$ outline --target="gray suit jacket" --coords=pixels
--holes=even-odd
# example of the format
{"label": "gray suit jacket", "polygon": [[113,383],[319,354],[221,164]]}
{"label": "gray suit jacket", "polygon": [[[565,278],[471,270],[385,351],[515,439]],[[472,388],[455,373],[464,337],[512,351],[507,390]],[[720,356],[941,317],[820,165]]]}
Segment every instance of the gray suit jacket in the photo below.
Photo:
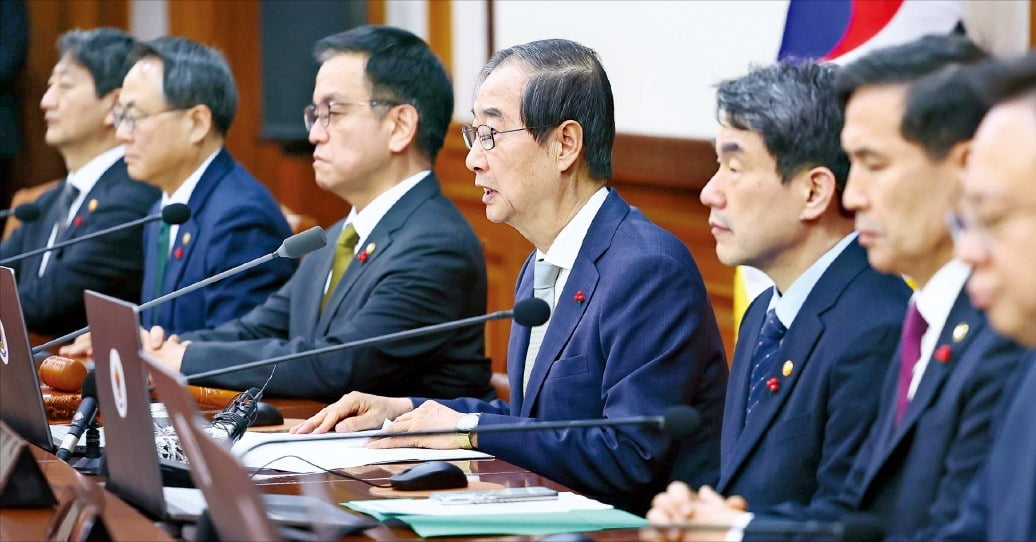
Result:
{"label": "gray suit jacket", "polygon": [[[441,194],[437,179],[431,174],[402,197],[385,215],[361,246],[360,253],[367,253],[366,261],[353,260],[323,311],[319,308],[334,255],[334,243],[344,225],[341,221],[328,230],[328,245],[306,257],[290,280],[260,307],[215,329],[186,334],[183,338],[194,341],[186,350],[181,371],[189,375],[215,369],[482,314],[486,308],[487,283],[484,257],[477,236],[453,204]],[[277,366],[268,394],[332,401],[352,390],[395,396],[417,395],[444,398],[463,396],[491,396],[489,360],[484,356],[483,327],[475,327],[372,347],[314,356]],[[262,385],[271,373],[270,366],[207,379],[201,384],[236,389]]]}

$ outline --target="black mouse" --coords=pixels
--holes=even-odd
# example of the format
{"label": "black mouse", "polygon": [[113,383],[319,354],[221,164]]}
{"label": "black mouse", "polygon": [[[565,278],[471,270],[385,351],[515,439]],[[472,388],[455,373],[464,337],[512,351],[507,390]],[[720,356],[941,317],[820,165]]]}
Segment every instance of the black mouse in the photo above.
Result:
{"label": "black mouse", "polygon": [[462,470],[455,465],[444,461],[429,461],[418,464],[389,477],[392,489],[404,491],[415,491],[439,489],[451,489],[468,487],[467,478]]}
{"label": "black mouse", "polygon": [[280,425],[284,423],[284,418],[281,412],[271,404],[260,401],[257,404],[255,416],[254,420],[248,426],[263,426]]}

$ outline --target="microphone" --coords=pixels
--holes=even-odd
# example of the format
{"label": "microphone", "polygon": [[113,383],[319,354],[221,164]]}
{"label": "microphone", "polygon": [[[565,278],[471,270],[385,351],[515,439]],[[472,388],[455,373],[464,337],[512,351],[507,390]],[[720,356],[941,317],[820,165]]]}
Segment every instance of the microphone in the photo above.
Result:
{"label": "microphone", "polygon": [[56,454],[59,459],[68,462],[80,439],[84,432],[94,421],[98,409],[96,383],[94,371],[89,371],[84,379],[82,387],[82,401],[73,418],[69,431],[64,438]]}
{"label": "microphone", "polygon": [[231,405],[227,406],[224,410],[213,417],[211,422],[204,430],[217,441],[228,441],[232,444],[238,441],[256,417],[258,403],[262,396],[262,390],[257,387],[253,387],[235,397]]}
{"label": "microphone", "polygon": [[34,203],[24,203],[12,209],[8,209],[0,210],[0,219],[6,218],[12,215],[20,221],[23,222],[31,222],[36,220],[42,215],[39,206]]}
{"label": "microphone", "polygon": [[541,325],[549,319],[550,309],[546,302],[537,298],[527,298],[516,303],[513,310],[499,311],[493,313],[396,332],[374,337],[342,343],[304,352],[299,352],[282,356],[204,372],[186,376],[187,383],[194,383],[205,378],[247,370],[318,355],[352,349],[377,345],[397,340],[401,340],[485,323],[492,320],[513,318],[519,324],[531,327]]}
{"label": "microphone", "polygon": [[[259,257],[217,274],[149,301],[138,306],[138,311],[142,311],[189,293],[223,279],[249,269],[278,257],[297,258],[324,246],[326,242],[326,235],[322,227],[316,226],[305,231],[285,239],[276,251]],[[88,331],[89,327],[87,326],[35,347],[31,350],[35,355],[51,347],[68,342]],[[167,209],[177,204],[166,206]]]}
{"label": "microphone", "polygon": [[176,225],[186,222],[190,216],[190,210],[185,204],[172,204],[163,208],[161,212],[128,222],[97,231],[90,234],[60,242],[48,247],[43,247],[0,260],[0,265],[4,265],[46,252],[63,248],[70,245],[89,240],[121,230],[137,226],[160,219],[169,224]]}
{"label": "microphone", "polygon": [[[876,542],[884,539],[886,535],[883,525],[878,518],[871,514],[861,513],[851,513],[834,522],[810,520],[805,521],[759,518],[753,518],[742,530],[744,537],[757,536],[764,540],[781,539],[797,539],[801,538],[839,541],[844,542]],[[653,526],[659,529],[666,530],[671,529],[689,531],[727,531],[732,528],[728,525],[689,522]]]}
{"label": "microphone", "polygon": [[[477,426],[470,431],[471,434],[481,434],[505,432],[600,427],[615,427],[628,425],[645,426],[654,429],[671,438],[680,438],[695,432],[700,427],[701,417],[697,410],[687,405],[675,405],[667,409],[663,415],[581,420],[541,421],[492,425],[483,427]],[[322,435],[307,436],[306,440],[320,441],[333,440],[348,440],[360,438],[379,438],[447,435],[460,433],[455,429],[403,432],[384,432],[372,434],[364,434],[348,433],[344,434],[330,433]],[[263,446],[280,443],[299,442],[299,437],[270,439],[256,444],[242,451],[238,456],[242,459],[249,453]]]}

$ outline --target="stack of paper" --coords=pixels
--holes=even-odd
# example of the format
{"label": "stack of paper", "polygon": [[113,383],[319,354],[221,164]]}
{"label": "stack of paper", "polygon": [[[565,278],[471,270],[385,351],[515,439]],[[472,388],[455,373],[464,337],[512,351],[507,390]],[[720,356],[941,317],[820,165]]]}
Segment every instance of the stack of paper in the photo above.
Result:
{"label": "stack of paper", "polygon": [[644,519],[583,496],[561,491],[556,500],[460,505],[447,505],[428,499],[389,499],[354,501],[342,504],[352,509],[370,515],[380,520],[392,518],[405,522],[421,537],[501,534],[510,535],[538,535],[567,532],[583,532],[621,528],[640,528],[648,525]]}

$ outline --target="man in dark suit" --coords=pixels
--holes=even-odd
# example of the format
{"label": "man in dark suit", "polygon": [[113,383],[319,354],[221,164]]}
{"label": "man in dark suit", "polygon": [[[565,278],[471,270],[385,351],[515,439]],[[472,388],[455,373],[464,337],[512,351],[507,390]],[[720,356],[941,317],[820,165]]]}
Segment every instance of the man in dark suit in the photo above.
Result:
{"label": "man in dark suit", "polygon": [[[1036,274],[1036,246],[1033,235],[1036,195],[1032,188],[1032,175],[1036,167],[1036,54],[1021,59],[984,66],[965,75],[967,83],[980,92],[987,104],[993,105],[975,135],[955,222],[962,227],[956,241],[956,255],[974,267],[968,290],[976,306],[986,311],[993,327],[1029,348],[1036,348]],[[1036,398],[1036,350],[1030,350],[1016,372],[1017,392],[1002,403],[996,439],[983,470],[962,501],[957,520],[936,534],[940,540],[1036,540]]]}
{"label": "man in dark suit", "polygon": [[[934,529],[952,520],[965,489],[988,455],[994,409],[1021,352],[1015,344],[996,335],[962,289],[971,269],[953,257],[953,242],[944,219],[952,207],[971,137],[983,112],[971,94],[942,89],[937,100],[916,98],[913,82],[942,68],[979,61],[985,55],[967,39],[959,36],[930,36],[917,41],[868,54],[840,71],[835,85],[846,108],[842,142],[852,162],[843,203],[856,213],[856,227],[871,264],[880,271],[903,273],[919,285],[908,308],[900,348],[879,389],[881,411],[861,449],[841,492],[803,506],[790,502],[752,508],[759,518],[740,516],[734,522],[750,530],[763,527],[770,518],[801,518],[837,520],[851,510],[874,514],[891,536],[929,539]],[[693,519],[712,524],[729,522],[731,514],[714,492],[707,492],[694,506]],[[659,508],[673,509],[672,503],[660,503]]]}
{"label": "man in dark suit", "polygon": [[[426,44],[411,33],[395,28],[365,26],[323,39],[316,46],[317,59],[323,63],[315,81],[314,103],[305,110],[311,143],[315,143],[314,162],[317,184],[353,205],[350,215],[328,230],[333,243],[308,256],[289,282],[255,310],[222,326],[185,335],[192,342],[188,347],[170,340],[157,352],[185,375],[477,315],[485,312],[487,280],[481,246],[471,227],[442,192],[431,169],[443,141],[453,107],[452,89],[442,66]],[[394,395],[421,394],[436,397],[491,396],[489,360],[484,356],[483,329],[474,327],[413,340],[313,357],[278,366],[267,391],[278,395],[332,400],[353,389]],[[240,389],[262,385],[273,370],[264,368],[207,379],[206,384]]]}
{"label": "man in dark suit", "polygon": [[[130,179],[109,113],[117,98],[126,68],[124,63],[135,41],[128,35],[117,29],[102,28],[88,31],[70,31],[58,39],[60,59],[53,69],[40,105],[45,117],[47,143],[61,153],[69,174],[56,188],[42,195],[37,202],[43,214],[39,220],[22,224],[0,247],[0,259],[72,239],[143,217],[160,194],[157,189]],[[86,324],[82,291],[91,289],[131,301],[139,297],[143,255],[140,226],[11,263],[18,277],[18,289],[28,328],[35,333],[58,336]]]}
{"label": "man in dark suit", "polygon": [[835,66],[809,63],[803,65],[777,64],[720,84],[717,91],[719,127],[715,143],[720,168],[701,192],[701,201],[712,209],[710,219],[720,261],[728,265],[749,265],[764,271],[776,285],[753,301],[743,318],[731,369],[723,420],[721,476],[716,488],[720,492],[741,495],[756,507],[789,501],[804,505],[839,493],[858,450],[877,414],[878,396],[872,392],[874,374],[884,374],[898,342],[900,328],[910,290],[899,276],[878,274],[867,263],[866,254],[853,233],[853,218],[839,203],[850,164],[838,141],[843,119],[833,89]]}
{"label": "man in dark suit", "polygon": [[727,371],[716,324],[700,274],[685,246],[629,205],[606,183],[611,174],[611,148],[614,137],[614,111],[610,83],[594,51],[568,40],[543,40],[513,47],[495,53],[480,74],[474,102],[475,126],[464,126],[468,168],[474,171],[490,221],[511,224],[536,247],[518,276],[516,300],[537,296],[553,307],[548,323],[533,328],[512,324],[509,349],[510,402],[486,402],[471,398],[437,402],[419,398],[390,398],[350,393],[294,430],[301,432],[347,431],[379,425],[385,418],[395,418],[391,430],[457,429],[458,435],[380,440],[375,446],[475,447],[583,492],[630,510],[644,511],[652,493],[666,481],[672,458],[668,439],[646,428],[612,427],[471,435],[471,429],[533,420],[566,420],[660,413],[672,405],[689,404],[698,409],[704,422],[691,449],[701,454],[695,478],[713,478],[718,463],[717,440]]}

